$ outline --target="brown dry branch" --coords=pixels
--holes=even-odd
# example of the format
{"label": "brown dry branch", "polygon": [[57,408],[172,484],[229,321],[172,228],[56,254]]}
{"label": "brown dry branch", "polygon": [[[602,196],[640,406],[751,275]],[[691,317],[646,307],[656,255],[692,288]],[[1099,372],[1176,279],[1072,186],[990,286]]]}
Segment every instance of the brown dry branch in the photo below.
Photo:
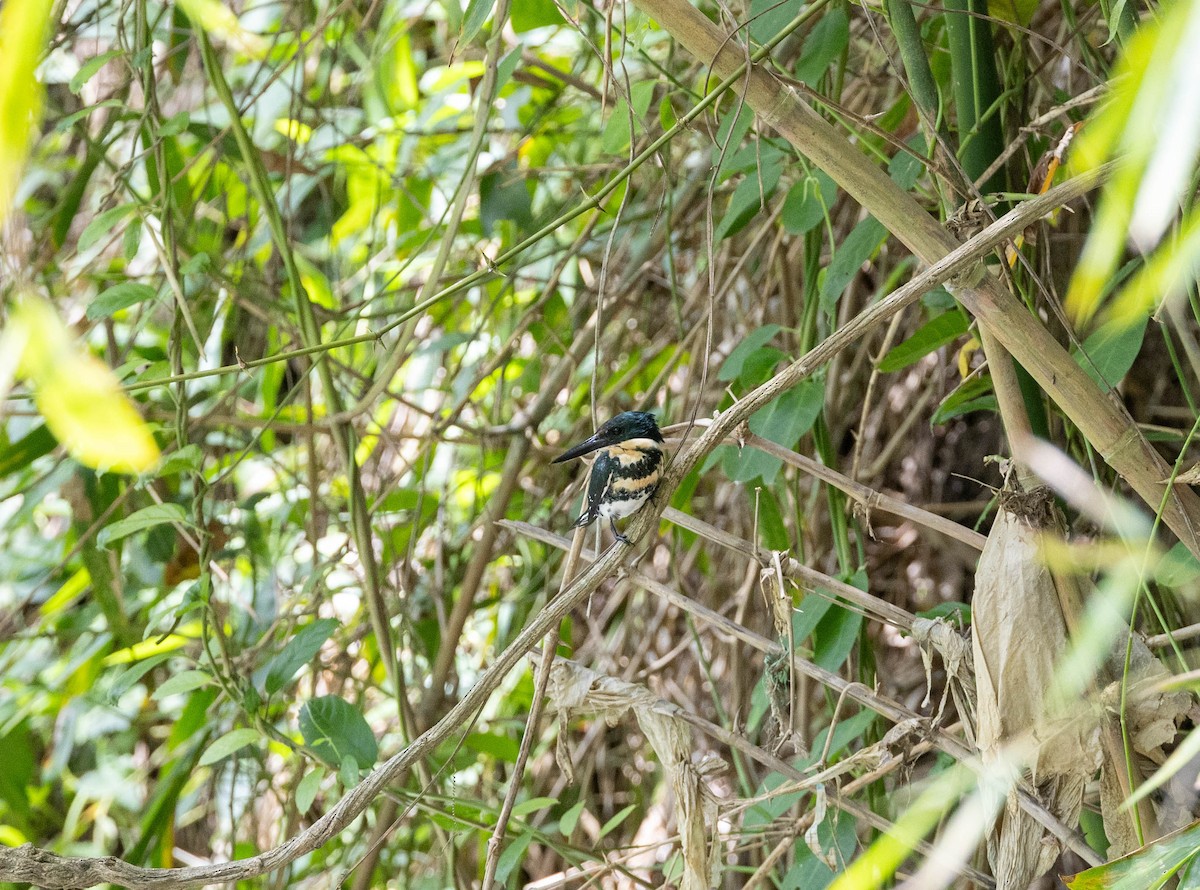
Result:
{"label": "brown dry branch", "polygon": [[[471,720],[515,665],[554,626],[630,558],[627,547],[612,546],[561,595],[536,616],[505,651],[501,652],[476,683],[444,716],[405,748],[369,774],[328,812],[301,833],[265,853],[237,861],[171,869],[141,868],[112,857],[82,858],[63,857],[28,845],[0,850],[0,880],[23,881],[49,888],[88,887],[105,882],[133,888],[180,888],[247,879],[278,869],[326,843],[355,819],[390,783]],[[928,267],[902,287],[850,320],[825,340],[718,417],[691,447],[674,461],[660,485],[658,503],[665,503],[687,473],[755,412],[809,376],[844,349],[859,342],[864,335],[912,303],[933,287],[978,265],[980,257],[1053,210],[1094,188],[1105,170],[1072,179],[1013,209],[998,221]],[[628,535],[638,537],[657,524],[660,509],[649,508],[636,515]]]}
{"label": "brown dry branch", "polygon": [[[1106,461],[1164,521],[1192,553],[1200,557],[1200,497],[1184,487],[1167,487],[1161,480],[1168,477],[1171,469],[1144,437],[1119,401],[1101,390],[1033,315],[979,262],[946,287],[986,327],[991,335],[1024,367]],[[956,250],[958,241],[863,153],[803,101],[801,93],[771,72],[767,66],[749,64],[741,93],[750,108],[821,169],[925,263],[935,264]],[[635,0],[636,4],[721,79],[747,63],[736,34],[724,33],[686,0]]]}
{"label": "brown dry branch", "polygon": [[[528,714],[517,758],[510,773],[509,784],[488,845],[483,886],[490,887],[497,871],[504,838],[521,784],[532,745],[538,734],[547,691],[552,680],[553,663],[558,642],[558,628],[554,627],[548,632],[542,643],[542,652],[535,676],[534,698]],[[563,568],[559,594],[569,587],[577,572],[579,559],[587,529],[581,527],[575,529],[570,550]]]}

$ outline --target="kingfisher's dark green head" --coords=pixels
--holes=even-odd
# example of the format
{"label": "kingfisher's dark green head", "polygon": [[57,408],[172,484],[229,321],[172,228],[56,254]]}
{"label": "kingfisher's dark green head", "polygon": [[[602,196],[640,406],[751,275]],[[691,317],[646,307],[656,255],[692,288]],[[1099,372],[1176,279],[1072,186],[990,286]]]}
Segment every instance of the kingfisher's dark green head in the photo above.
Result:
{"label": "kingfisher's dark green head", "polygon": [[647,412],[629,411],[617,415],[601,425],[593,436],[571,448],[555,459],[554,463],[562,462],[586,455],[600,449],[638,440],[649,440],[654,443],[663,443],[663,437],[656,422],[655,415]]}

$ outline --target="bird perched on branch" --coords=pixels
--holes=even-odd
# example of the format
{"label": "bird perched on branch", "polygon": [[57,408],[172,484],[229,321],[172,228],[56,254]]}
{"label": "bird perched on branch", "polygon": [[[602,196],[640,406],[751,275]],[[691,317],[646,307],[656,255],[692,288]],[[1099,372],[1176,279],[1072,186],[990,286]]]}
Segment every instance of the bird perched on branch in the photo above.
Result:
{"label": "bird perched on branch", "polygon": [[552,462],[557,463],[598,452],[593,465],[588,486],[586,507],[573,526],[577,528],[589,525],[598,518],[607,519],[616,538],[629,545],[629,540],[617,530],[616,521],[635,513],[650,497],[658,485],[664,457],[663,437],[652,413],[630,411],[616,415],[601,426],[593,436],[569,449]]}

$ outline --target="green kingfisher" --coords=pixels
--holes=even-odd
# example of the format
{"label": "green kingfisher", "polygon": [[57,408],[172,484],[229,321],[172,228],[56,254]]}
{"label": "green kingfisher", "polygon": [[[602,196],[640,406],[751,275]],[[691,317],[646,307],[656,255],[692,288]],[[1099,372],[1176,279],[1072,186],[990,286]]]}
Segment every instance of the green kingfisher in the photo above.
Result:
{"label": "green kingfisher", "polygon": [[559,463],[599,451],[592,467],[588,488],[586,507],[573,526],[577,528],[589,525],[598,518],[607,519],[616,538],[629,545],[629,540],[617,530],[616,520],[634,514],[650,497],[658,485],[664,457],[663,437],[652,413],[631,411],[618,414],[599,427],[593,436],[569,449],[552,462]]}

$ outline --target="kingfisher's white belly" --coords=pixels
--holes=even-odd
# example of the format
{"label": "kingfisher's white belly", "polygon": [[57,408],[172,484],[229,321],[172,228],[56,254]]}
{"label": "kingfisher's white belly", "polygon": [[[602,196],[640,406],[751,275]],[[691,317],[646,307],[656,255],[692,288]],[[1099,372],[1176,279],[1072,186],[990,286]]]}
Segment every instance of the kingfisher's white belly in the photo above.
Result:
{"label": "kingfisher's white belly", "polygon": [[602,503],[599,507],[599,515],[605,519],[622,519],[631,515],[635,512],[648,500],[648,494],[642,496]]}

